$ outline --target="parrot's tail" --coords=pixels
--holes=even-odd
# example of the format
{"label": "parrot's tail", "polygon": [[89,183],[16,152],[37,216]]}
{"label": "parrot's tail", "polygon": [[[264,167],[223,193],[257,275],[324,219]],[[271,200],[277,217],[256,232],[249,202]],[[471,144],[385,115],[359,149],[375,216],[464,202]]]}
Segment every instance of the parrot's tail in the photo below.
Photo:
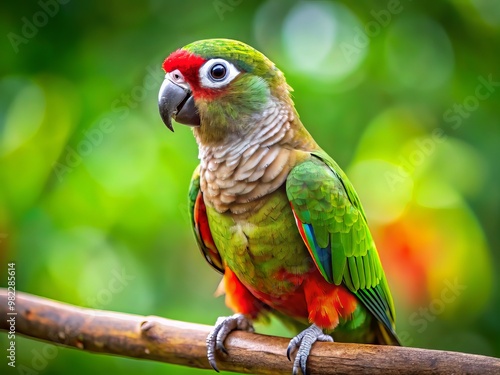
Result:
{"label": "parrot's tail", "polygon": [[385,325],[377,320],[376,326],[377,324],[376,331],[376,343],[382,345],[403,346],[399,339],[394,329],[390,329]]}

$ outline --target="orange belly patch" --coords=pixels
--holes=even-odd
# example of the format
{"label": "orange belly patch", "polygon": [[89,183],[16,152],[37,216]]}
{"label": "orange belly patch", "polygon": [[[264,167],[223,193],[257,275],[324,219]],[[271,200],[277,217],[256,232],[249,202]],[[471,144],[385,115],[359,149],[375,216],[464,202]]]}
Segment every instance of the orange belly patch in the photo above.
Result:
{"label": "orange belly patch", "polygon": [[315,270],[312,276],[305,280],[303,289],[307,305],[308,315],[309,322],[315,324],[321,328],[328,329],[334,329],[339,323],[339,318],[348,318],[356,309],[358,301],[356,297],[342,285],[337,286],[329,283],[321,276],[319,272]]}
{"label": "orange belly patch", "polygon": [[[300,276],[292,275],[297,286],[291,293],[274,296],[247,288],[227,266],[224,277],[224,287],[226,294],[226,305],[234,311],[248,315],[254,318],[268,306],[286,315],[301,321],[307,321],[325,329],[333,329],[339,324],[340,318],[347,318],[355,311],[358,302],[356,297],[342,285],[338,286],[327,282],[315,268],[308,273]],[[278,276],[281,280],[283,275]]]}

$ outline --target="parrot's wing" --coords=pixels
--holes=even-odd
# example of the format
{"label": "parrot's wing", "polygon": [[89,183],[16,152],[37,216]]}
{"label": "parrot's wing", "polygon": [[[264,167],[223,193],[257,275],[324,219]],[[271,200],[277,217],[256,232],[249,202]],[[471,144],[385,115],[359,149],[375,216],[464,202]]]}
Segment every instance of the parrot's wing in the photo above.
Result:
{"label": "parrot's wing", "polygon": [[326,280],[337,285],[342,283],[359,298],[366,307],[385,327],[384,331],[394,340],[385,340],[391,343],[398,343],[394,328],[395,315],[393,303],[377,251],[367,224],[365,216],[356,193],[346,176],[337,164],[324,152],[312,153],[312,157],[300,163],[291,170],[286,183],[286,191],[301,235],[318,269]]}
{"label": "parrot's wing", "polygon": [[219,253],[213,240],[209,225],[202,193],[200,189],[200,184],[199,165],[194,171],[189,190],[189,210],[192,227],[199,247],[204,257],[211,266],[220,273],[224,273],[224,267]]}

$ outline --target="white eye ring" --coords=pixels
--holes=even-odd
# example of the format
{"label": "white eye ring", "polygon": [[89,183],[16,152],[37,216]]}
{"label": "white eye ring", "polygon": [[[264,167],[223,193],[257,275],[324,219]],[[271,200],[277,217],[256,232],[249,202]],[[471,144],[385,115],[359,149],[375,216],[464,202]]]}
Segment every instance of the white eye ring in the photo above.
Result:
{"label": "white eye ring", "polygon": [[202,87],[209,88],[220,88],[225,86],[231,82],[240,72],[233,64],[225,60],[220,58],[208,60],[199,70],[200,79],[200,83]]}

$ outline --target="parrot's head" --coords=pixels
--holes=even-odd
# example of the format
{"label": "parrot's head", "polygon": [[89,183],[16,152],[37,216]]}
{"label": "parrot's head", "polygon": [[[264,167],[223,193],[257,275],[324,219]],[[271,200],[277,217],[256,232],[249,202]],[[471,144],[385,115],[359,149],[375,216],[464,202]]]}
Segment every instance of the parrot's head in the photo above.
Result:
{"label": "parrot's head", "polygon": [[257,126],[258,121],[247,121],[261,114],[273,99],[293,105],[290,96],[290,89],[285,80],[284,76],[267,57],[253,48],[239,41],[224,39],[209,39],[192,43],[174,52],[164,60],[163,66],[166,76],[159,93],[159,108],[162,119],[169,129],[173,131],[172,118],[179,123],[195,127],[195,134],[200,141],[207,144],[217,143],[227,137],[244,136],[250,126]]}

